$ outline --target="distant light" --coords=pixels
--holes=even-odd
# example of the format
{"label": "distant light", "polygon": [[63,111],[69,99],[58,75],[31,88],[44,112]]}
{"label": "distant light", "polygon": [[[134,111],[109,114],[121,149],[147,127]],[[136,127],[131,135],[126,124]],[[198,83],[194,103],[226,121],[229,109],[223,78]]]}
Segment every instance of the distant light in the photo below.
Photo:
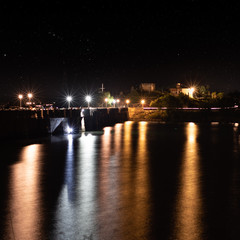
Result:
{"label": "distant light", "polygon": [[22,99],[23,97],[22,93],[21,95],[20,93],[18,96],[19,99]]}
{"label": "distant light", "polygon": [[108,102],[108,98],[105,98],[105,102]]}
{"label": "distant light", "polygon": [[141,104],[144,104],[145,102],[145,100],[143,98],[141,101]]}
{"label": "distant light", "polygon": [[86,100],[87,102],[91,102],[91,96],[87,95],[89,96],[86,96]]}
{"label": "distant light", "polygon": [[73,128],[70,128],[68,125],[67,129],[67,133],[70,134],[73,132]]}
{"label": "distant light", "polygon": [[28,98],[32,98],[33,94],[32,96],[32,93],[28,93]]}
{"label": "distant light", "polygon": [[113,103],[116,103],[116,101],[117,100],[113,99]]}
{"label": "distant light", "polygon": [[119,99],[116,100],[118,104],[120,101]]}
{"label": "distant light", "polygon": [[192,95],[195,90],[194,86],[193,88],[192,86],[189,90],[189,94]]}
{"label": "distant light", "polygon": [[130,102],[129,98],[128,100],[127,98],[126,103],[129,104]]}
{"label": "distant light", "polygon": [[195,89],[196,88],[192,87],[190,88],[189,89],[189,97],[192,98],[193,98],[193,94],[195,90]]}
{"label": "distant light", "polygon": [[67,96],[67,98],[66,98],[68,102],[71,102],[72,101],[72,97],[71,96]]}
{"label": "distant light", "polygon": [[195,90],[195,88],[193,87],[192,88],[191,86],[190,91],[192,94]]}
{"label": "distant light", "polygon": [[234,126],[237,127],[239,126],[239,123],[234,123]]}

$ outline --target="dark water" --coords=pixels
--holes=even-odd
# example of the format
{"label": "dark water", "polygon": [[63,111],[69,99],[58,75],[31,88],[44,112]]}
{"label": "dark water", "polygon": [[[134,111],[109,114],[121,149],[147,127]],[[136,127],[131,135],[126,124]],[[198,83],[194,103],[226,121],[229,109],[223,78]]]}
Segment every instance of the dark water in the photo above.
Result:
{"label": "dark water", "polygon": [[103,133],[91,133],[79,135],[57,136],[41,140],[33,144],[23,144],[19,142],[5,144],[1,143],[0,182],[0,239],[36,240],[40,239],[75,240],[152,240],[171,240],[240,239],[240,145],[239,128],[237,124],[220,125],[216,124],[202,125],[191,123],[174,125],[140,122],[126,122],[112,127],[106,127]]}

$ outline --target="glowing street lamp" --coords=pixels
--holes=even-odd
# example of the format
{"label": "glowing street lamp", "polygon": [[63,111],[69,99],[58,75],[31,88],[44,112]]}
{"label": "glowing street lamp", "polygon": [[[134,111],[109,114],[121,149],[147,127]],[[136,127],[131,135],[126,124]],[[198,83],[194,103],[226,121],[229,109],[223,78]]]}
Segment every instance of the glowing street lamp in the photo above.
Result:
{"label": "glowing street lamp", "polygon": [[142,108],[144,106],[145,100],[143,99],[141,100]]}
{"label": "glowing street lamp", "polygon": [[[119,104],[120,100],[118,99],[116,100],[117,104]],[[116,106],[120,107],[118,105]]]}
{"label": "glowing street lamp", "polygon": [[189,97],[193,98],[193,92],[195,91],[194,87],[191,87],[189,90]]}
{"label": "glowing street lamp", "polygon": [[72,97],[71,96],[67,96],[66,101],[67,99],[68,105],[68,109],[70,109],[70,102],[72,101]]}
{"label": "glowing street lamp", "polygon": [[108,103],[108,98],[105,98],[106,108]]}
{"label": "glowing street lamp", "polygon": [[87,97],[86,95],[86,100],[88,104],[88,109],[90,106],[91,98],[92,97],[88,95]]}
{"label": "glowing street lamp", "polygon": [[127,108],[130,102],[130,100],[128,98],[126,101],[127,104]]}
{"label": "glowing street lamp", "polygon": [[28,93],[28,95],[27,95],[29,99],[29,102],[32,97],[33,97],[32,93]]}
{"label": "glowing street lamp", "polygon": [[115,109],[115,105],[116,101],[117,100],[113,99],[113,104]]}
{"label": "glowing street lamp", "polygon": [[20,94],[18,96],[20,104],[20,110],[22,107],[22,100],[23,96],[24,95]]}
{"label": "glowing street lamp", "polygon": [[28,96],[27,94],[29,101],[29,106],[31,103],[31,98],[33,97],[32,93],[28,93]]}

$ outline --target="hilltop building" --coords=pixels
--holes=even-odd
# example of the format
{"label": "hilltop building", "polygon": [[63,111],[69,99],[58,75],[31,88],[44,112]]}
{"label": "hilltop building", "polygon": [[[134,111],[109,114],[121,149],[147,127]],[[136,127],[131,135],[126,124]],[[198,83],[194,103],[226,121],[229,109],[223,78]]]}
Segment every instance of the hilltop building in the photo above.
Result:
{"label": "hilltop building", "polygon": [[155,91],[156,86],[155,83],[141,83],[140,85],[140,89],[143,91],[151,92]]}
{"label": "hilltop building", "polygon": [[189,96],[189,97],[193,98],[193,96],[194,88],[186,88],[182,87],[181,83],[177,83],[176,86],[176,88],[171,88],[169,89],[171,94],[175,96],[177,96],[181,93],[182,93]]}

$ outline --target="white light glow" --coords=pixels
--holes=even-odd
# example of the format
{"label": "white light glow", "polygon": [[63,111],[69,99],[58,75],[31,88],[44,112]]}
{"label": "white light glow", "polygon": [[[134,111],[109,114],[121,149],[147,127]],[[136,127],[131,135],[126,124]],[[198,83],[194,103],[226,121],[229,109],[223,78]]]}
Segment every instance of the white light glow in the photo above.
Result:
{"label": "white light glow", "polygon": [[86,96],[86,100],[87,102],[91,102],[91,96],[87,95],[89,96]]}
{"label": "white light glow", "polygon": [[71,96],[67,96],[67,98],[66,98],[68,102],[71,102],[72,101],[72,97]]}
{"label": "white light glow", "polygon": [[68,125],[67,129],[67,133],[70,134],[73,132],[73,128],[70,128]]}

